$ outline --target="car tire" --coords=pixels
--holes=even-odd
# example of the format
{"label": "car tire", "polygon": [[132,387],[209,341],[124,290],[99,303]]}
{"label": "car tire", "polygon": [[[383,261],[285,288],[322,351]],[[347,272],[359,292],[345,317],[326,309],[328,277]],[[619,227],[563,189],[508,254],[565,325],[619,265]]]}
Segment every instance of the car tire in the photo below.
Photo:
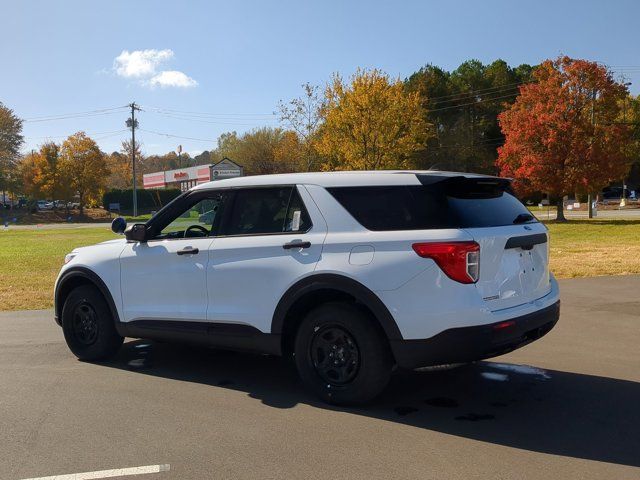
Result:
{"label": "car tire", "polygon": [[393,363],[392,357],[388,343],[381,329],[370,316],[354,305],[346,303],[327,303],[311,311],[302,321],[296,335],[294,346],[294,355],[296,367],[304,384],[325,402],[338,405],[353,405],[365,403],[373,399],[384,390],[390,379]]}
{"label": "car tire", "polygon": [[117,333],[111,312],[103,296],[97,288],[88,285],[84,285],[76,288],[69,294],[63,306],[61,318],[64,337],[69,348],[78,359],[90,361],[109,359],[114,356],[120,348],[124,339]]}

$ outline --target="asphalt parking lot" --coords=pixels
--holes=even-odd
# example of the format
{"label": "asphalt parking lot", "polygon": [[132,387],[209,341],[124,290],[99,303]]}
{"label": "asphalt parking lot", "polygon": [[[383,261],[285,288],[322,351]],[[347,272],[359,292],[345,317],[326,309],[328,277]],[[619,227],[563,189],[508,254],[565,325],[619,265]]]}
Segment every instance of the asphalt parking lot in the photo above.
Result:
{"label": "asphalt parking lot", "polygon": [[142,479],[313,478],[359,478],[480,479],[495,478],[602,479],[640,479],[640,276],[562,280],[562,314],[558,326],[542,340],[504,357],[448,371],[432,373],[398,373],[383,396],[367,407],[346,409],[322,405],[301,388],[291,367],[281,359],[133,340],[128,341],[116,360],[101,364],[82,363],[71,356],[49,311],[0,314],[0,478],[9,480],[145,466],[154,473],[133,477]]}

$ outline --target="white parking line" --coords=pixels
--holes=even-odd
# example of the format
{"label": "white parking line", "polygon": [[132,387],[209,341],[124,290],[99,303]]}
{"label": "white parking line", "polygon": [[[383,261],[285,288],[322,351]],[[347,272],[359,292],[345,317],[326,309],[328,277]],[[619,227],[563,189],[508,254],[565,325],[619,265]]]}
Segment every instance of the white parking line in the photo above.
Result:
{"label": "white parking line", "polygon": [[163,465],[152,465],[118,469],[105,470],[79,473],[58,475],[24,479],[22,480],[88,480],[137,475],[156,473],[170,470],[170,466],[168,463]]}

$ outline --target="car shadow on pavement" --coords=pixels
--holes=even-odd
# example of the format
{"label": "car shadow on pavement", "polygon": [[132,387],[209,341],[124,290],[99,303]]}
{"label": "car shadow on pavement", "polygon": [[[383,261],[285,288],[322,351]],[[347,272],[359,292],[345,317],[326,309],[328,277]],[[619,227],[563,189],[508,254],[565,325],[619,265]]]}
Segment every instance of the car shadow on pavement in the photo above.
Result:
{"label": "car shadow on pavement", "polygon": [[291,362],[277,357],[245,354],[212,349],[137,340],[126,343],[115,360],[101,364],[113,368],[134,370],[141,374],[210,385],[212,397],[220,387],[246,393],[269,407],[287,409],[302,403],[319,408],[341,411],[486,442],[538,452],[640,467],[640,383],[624,380],[496,362],[482,362],[450,370],[430,372],[397,372],[385,392],[371,404],[363,407],[346,408],[326,405],[307,392],[300,383]]}

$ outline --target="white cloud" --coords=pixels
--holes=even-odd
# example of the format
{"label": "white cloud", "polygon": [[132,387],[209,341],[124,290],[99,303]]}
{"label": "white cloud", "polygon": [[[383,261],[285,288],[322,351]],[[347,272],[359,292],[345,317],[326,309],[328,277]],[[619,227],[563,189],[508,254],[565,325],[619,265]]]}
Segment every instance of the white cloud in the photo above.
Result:
{"label": "white cloud", "polygon": [[163,71],[149,79],[148,84],[152,87],[173,87],[188,88],[197,86],[199,82],[179,71]]}
{"label": "white cloud", "polygon": [[173,58],[174,52],[169,49],[161,50],[152,49],[138,50],[130,52],[124,49],[121,54],[115,58],[113,67],[118,75],[127,78],[136,78],[147,77],[155,74],[158,66],[162,63]]}
{"label": "white cloud", "polygon": [[113,65],[113,69],[117,75],[125,78],[138,79],[141,85],[152,88],[159,87],[163,88],[168,87],[188,88],[197,86],[198,82],[181,71],[171,70],[160,70],[159,67],[164,63],[174,58],[174,52],[170,49],[158,50],[154,49],[130,51],[124,49],[114,60]]}

